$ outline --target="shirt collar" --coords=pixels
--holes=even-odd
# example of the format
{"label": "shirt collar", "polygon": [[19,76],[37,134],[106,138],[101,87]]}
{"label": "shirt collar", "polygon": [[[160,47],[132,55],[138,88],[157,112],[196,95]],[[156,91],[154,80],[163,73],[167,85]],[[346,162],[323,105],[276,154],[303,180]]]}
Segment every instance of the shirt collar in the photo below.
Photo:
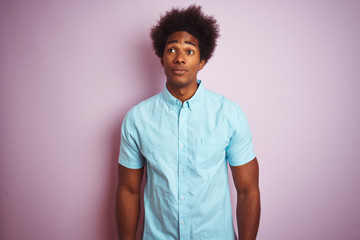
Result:
{"label": "shirt collar", "polygon": [[191,98],[187,100],[182,104],[181,101],[176,98],[170,93],[165,84],[165,87],[162,93],[163,98],[166,104],[171,108],[173,107],[178,108],[182,108],[184,103],[184,108],[185,106],[188,107],[190,111],[191,110],[195,109],[201,100],[205,93],[205,89],[203,85],[201,80],[197,80],[198,86],[198,87],[195,93]]}

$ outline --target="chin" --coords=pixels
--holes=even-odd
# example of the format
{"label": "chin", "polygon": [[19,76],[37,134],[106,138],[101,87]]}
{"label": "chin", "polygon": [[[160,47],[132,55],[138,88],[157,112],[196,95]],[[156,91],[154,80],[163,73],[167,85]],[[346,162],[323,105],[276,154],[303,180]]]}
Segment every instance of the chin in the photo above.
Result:
{"label": "chin", "polygon": [[171,84],[176,86],[183,87],[189,85],[193,82],[193,80],[178,78],[173,78],[168,82]]}
{"label": "chin", "polygon": [[189,81],[171,81],[170,84],[172,84],[174,86],[183,87],[189,85],[190,85],[191,82]]}

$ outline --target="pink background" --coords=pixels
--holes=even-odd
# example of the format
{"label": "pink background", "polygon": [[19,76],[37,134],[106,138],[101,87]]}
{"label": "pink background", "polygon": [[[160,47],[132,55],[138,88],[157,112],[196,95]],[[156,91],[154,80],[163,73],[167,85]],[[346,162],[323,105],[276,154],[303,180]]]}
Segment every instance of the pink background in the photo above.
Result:
{"label": "pink background", "polygon": [[[167,0],[145,1],[4,1],[0,3],[0,225],[0,240],[43,239],[59,240],[65,239],[90,240],[117,239],[114,213],[114,202],[117,179],[117,159],[120,140],[120,126],[125,113],[136,103],[162,90],[165,80],[159,60],[152,50],[148,32],[161,13],[173,6],[185,6],[193,1],[171,1]],[[261,167],[262,216],[258,239],[294,240],[313,239],[360,239],[360,188],[360,130],[359,97],[360,77],[360,1],[213,1],[198,1],[206,13],[215,15],[221,27],[221,35],[215,55],[199,75],[207,89],[215,91],[239,103],[248,117],[253,133],[255,148]],[[232,184],[231,190],[235,200],[234,189]]]}

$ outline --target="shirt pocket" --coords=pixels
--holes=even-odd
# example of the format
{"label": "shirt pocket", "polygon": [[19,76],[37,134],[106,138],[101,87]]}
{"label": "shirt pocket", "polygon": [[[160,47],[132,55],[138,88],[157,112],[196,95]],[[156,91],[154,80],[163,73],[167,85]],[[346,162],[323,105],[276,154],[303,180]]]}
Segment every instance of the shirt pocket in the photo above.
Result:
{"label": "shirt pocket", "polygon": [[197,140],[196,146],[197,166],[200,168],[210,168],[221,163],[225,161],[226,152],[225,150],[227,146],[228,142],[227,140],[222,137],[212,137],[210,138],[201,138]]}

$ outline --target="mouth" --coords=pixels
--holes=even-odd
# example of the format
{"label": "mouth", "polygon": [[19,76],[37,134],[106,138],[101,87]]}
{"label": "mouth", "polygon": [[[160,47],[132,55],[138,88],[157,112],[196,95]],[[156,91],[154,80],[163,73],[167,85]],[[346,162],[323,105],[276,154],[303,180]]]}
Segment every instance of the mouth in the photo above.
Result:
{"label": "mouth", "polygon": [[171,69],[171,72],[175,75],[182,75],[188,71],[188,70],[180,68],[173,68],[175,69]]}

